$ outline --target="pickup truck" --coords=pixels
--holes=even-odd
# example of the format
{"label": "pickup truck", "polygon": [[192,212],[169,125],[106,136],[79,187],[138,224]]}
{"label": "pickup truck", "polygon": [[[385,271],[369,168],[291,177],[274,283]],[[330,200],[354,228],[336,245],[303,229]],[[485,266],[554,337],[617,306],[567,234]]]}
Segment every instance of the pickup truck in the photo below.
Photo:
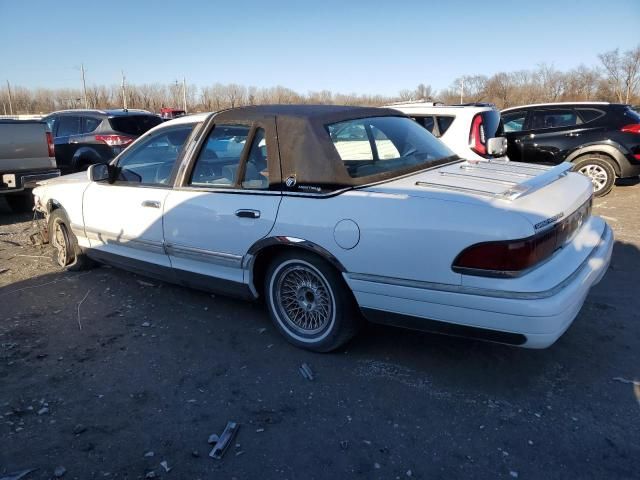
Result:
{"label": "pickup truck", "polygon": [[4,120],[0,121],[0,196],[4,196],[10,208],[16,212],[28,211],[32,206],[33,198],[31,192],[37,181],[58,177],[61,173],[57,168],[54,153],[54,147],[51,135],[45,122],[28,120]]}

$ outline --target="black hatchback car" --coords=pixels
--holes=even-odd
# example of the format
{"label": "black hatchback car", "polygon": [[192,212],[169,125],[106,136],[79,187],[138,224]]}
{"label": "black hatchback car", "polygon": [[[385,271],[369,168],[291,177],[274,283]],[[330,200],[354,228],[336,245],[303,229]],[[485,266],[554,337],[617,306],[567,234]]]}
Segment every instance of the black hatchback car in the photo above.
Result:
{"label": "black hatchback car", "polygon": [[640,114],[632,109],[629,105],[599,102],[555,103],[523,106],[506,109],[501,112],[504,129],[504,135],[508,141],[508,156],[511,160],[535,163],[556,164],[566,161],[575,163],[575,170],[590,177],[594,187],[594,196],[604,196],[613,188],[616,177],[635,177],[640,175]]}
{"label": "black hatchback car", "polygon": [[106,163],[117,155],[138,137],[163,121],[159,116],[143,110],[82,110],[78,109],[54,112],[43,119],[48,125],[53,136],[57,166],[63,174],[84,170],[90,165],[96,163]]}

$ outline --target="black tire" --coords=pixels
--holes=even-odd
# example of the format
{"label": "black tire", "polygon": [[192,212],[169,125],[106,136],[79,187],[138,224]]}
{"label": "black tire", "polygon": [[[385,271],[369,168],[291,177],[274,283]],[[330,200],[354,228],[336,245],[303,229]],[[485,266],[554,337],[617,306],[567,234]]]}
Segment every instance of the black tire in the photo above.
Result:
{"label": "black tire", "polygon": [[[345,282],[335,268],[317,256],[299,249],[276,256],[267,269],[265,280],[265,298],[271,319],[278,330],[289,342],[298,347],[317,352],[329,352],[342,346],[356,334],[363,321],[352,294]],[[289,297],[288,305],[282,300],[288,291]]]}
{"label": "black tire", "polygon": [[70,223],[66,214],[63,209],[56,209],[49,215],[48,230],[49,238],[51,246],[55,249],[53,256],[54,263],[68,271],[76,271],[85,270],[93,266],[94,262],[86,256],[78,245],[77,240],[70,227]]}
{"label": "black tire", "polygon": [[34,205],[31,190],[29,190],[19,194],[10,194],[5,196],[6,201],[10,208],[14,213],[21,213],[28,212],[32,210]]}
{"label": "black tire", "polygon": [[577,158],[574,162],[574,171],[581,173],[591,179],[593,184],[595,197],[601,197],[606,195],[611,191],[614,186],[616,177],[615,169],[612,161],[607,156],[595,154],[589,154]]}

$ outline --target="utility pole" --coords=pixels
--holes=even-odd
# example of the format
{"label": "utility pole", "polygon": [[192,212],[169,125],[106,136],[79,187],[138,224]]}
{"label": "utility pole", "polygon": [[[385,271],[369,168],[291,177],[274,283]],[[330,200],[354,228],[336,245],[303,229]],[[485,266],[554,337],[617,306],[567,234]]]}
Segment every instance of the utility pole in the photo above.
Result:
{"label": "utility pole", "polygon": [[186,90],[186,80],[184,76],[183,79],[183,109],[186,115],[187,111],[187,107]]}
{"label": "utility pole", "polygon": [[460,88],[460,104],[463,104],[464,86],[464,77],[461,77]]}
{"label": "utility pole", "polygon": [[7,83],[8,95],[9,105],[10,111],[10,115],[13,115],[12,100],[11,89],[10,84],[8,78],[6,82]]}
{"label": "utility pole", "polygon": [[126,90],[125,81],[125,77],[123,69],[121,72],[122,74],[122,82],[121,86],[122,90],[123,106],[123,110],[127,110]]}
{"label": "utility pole", "polygon": [[84,65],[82,63],[81,66],[81,72],[83,88],[84,104],[86,109],[88,109],[89,108],[86,88],[85,75]]}

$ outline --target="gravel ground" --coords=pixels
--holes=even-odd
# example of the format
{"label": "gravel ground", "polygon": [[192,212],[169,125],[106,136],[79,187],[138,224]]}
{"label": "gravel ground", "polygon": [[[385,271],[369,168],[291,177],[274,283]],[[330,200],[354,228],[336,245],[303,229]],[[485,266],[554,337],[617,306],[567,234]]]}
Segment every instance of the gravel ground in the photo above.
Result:
{"label": "gravel ground", "polygon": [[[617,236],[611,270],[590,295],[580,315],[568,332],[550,349],[537,351],[369,325],[344,351],[317,355],[292,347],[279,337],[261,306],[165,284],[106,267],[80,273],[65,273],[52,265],[49,248],[28,246],[28,235],[33,231],[29,215],[11,215],[0,205],[0,480],[10,472],[36,468],[24,480],[53,478],[56,473],[75,479],[122,478],[164,478],[168,479],[247,478],[309,479],[316,478],[548,478],[639,478],[640,469],[640,400],[634,396],[633,385],[620,380],[640,379],[640,227],[640,186],[631,182],[596,203],[595,211],[609,221]],[[222,460],[209,459],[208,435],[221,433],[229,419],[240,424],[238,435]],[[298,371],[304,361],[312,367],[316,378],[309,382]]]}

